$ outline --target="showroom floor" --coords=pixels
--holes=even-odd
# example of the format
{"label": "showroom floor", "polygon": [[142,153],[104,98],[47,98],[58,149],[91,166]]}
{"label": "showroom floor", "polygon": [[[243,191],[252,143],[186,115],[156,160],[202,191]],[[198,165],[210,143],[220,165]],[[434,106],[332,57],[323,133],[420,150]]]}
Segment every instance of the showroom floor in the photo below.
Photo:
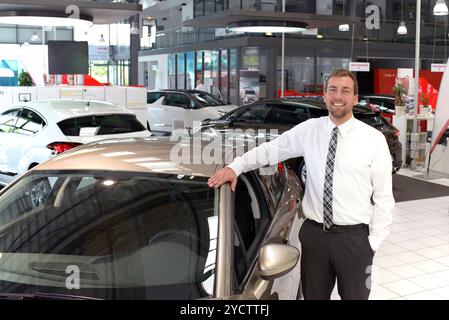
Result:
{"label": "showroom floor", "polygon": [[[449,193],[448,196],[408,201],[397,202],[393,212],[393,224],[391,228],[391,233],[381,246],[374,259],[372,278],[372,288],[370,299],[377,300],[431,300],[449,299]],[[428,181],[442,185],[449,186],[449,178],[440,178]],[[401,169],[400,174],[412,177],[418,173],[405,169]],[[331,298],[338,301],[339,297],[336,288]]]}

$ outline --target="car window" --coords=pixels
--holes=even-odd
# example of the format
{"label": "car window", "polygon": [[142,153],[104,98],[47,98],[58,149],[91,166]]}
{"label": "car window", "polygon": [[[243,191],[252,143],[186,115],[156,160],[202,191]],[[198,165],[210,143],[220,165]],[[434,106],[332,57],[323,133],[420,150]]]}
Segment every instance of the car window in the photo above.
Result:
{"label": "car window", "polygon": [[369,102],[375,104],[379,106],[381,106],[385,107],[389,109],[393,109],[394,111],[394,100],[392,99],[391,101],[387,99],[375,98],[369,98]]}
{"label": "car window", "polygon": [[80,117],[64,120],[58,123],[58,125],[62,132],[67,136],[86,136],[105,135],[146,131],[145,127],[138,121],[134,115],[118,114],[112,115],[98,116],[96,115]]}
{"label": "car window", "polygon": [[274,170],[268,174],[262,174],[258,177],[262,180],[262,184],[267,191],[270,205],[273,209],[277,208],[277,207],[282,196],[287,182],[286,169],[285,165],[281,161],[277,166],[273,166],[266,170]]}
{"label": "car window", "polygon": [[185,106],[189,107],[193,106],[191,105],[191,101],[186,95],[178,93],[171,93],[166,96],[164,104],[170,106],[181,107],[185,107]]}
{"label": "car window", "polygon": [[242,174],[238,180],[235,194],[234,217],[234,260],[233,265],[235,274],[236,286],[240,287],[249,271],[253,260],[257,257],[258,248],[262,240],[270,221],[268,211],[260,189],[256,187],[255,178],[249,174]]}
{"label": "car window", "polygon": [[163,92],[148,92],[147,95],[147,103],[149,104],[153,103],[159,99],[163,96],[165,96],[165,93]]}
{"label": "car window", "polygon": [[284,105],[278,104],[273,106],[272,113],[270,118],[270,122],[278,124],[288,124],[295,125],[300,123],[308,119],[309,115],[306,107],[289,105]]}
{"label": "car window", "polygon": [[309,108],[310,116],[313,118],[317,118],[321,117],[326,116],[328,115],[328,111],[323,109],[317,108],[311,108],[313,107]]}
{"label": "car window", "polygon": [[46,123],[38,114],[33,111],[23,108],[19,114],[17,122],[13,131],[15,133],[25,135],[31,135],[35,134],[41,130],[45,127]]}
{"label": "car window", "polygon": [[358,113],[354,114],[355,118],[373,127],[378,126],[386,125],[386,120],[380,116],[373,115],[369,114],[356,114]]}
{"label": "car window", "polygon": [[234,119],[235,121],[248,122],[253,122],[262,123],[266,122],[266,120],[270,112],[271,108],[268,106],[264,104],[259,104],[255,105],[251,105],[247,107],[240,111],[240,112]]}
{"label": "car window", "polygon": [[208,92],[202,92],[196,91],[191,93],[194,96],[201,102],[204,107],[214,106],[218,106],[225,105],[225,103],[216,97],[212,95],[207,93]]}
{"label": "car window", "polygon": [[[49,292],[107,299],[194,299],[213,295],[218,231],[218,191],[207,187],[207,178],[131,172],[77,171],[35,171],[29,173],[3,194],[0,206],[0,225],[2,229],[0,251],[5,259],[0,259],[2,274],[0,278],[0,292],[17,293]],[[68,265],[79,269],[79,288],[70,290],[66,286]]]}
{"label": "car window", "polygon": [[13,109],[3,112],[0,116],[0,132],[12,132],[16,123],[18,119],[18,115],[20,111],[20,109]]}

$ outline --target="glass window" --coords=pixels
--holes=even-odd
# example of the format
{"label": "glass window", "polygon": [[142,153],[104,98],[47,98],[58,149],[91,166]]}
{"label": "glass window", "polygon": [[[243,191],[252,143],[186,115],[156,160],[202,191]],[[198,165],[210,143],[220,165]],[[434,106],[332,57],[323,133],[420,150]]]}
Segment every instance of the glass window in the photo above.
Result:
{"label": "glass window", "polygon": [[36,113],[28,109],[22,109],[19,115],[18,120],[14,129],[14,133],[25,135],[31,135],[35,134],[41,130],[46,124],[44,120]]}
{"label": "glass window", "polygon": [[186,95],[178,93],[170,93],[166,98],[164,102],[164,105],[179,107],[185,107],[192,106],[191,103],[191,101]]}
{"label": "glass window", "polygon": [[237,49],[231,49],[230,48],[229,53],[230,74],[229,75],[230,79],[230,83],[229,94],[230,98],[229,102],[235,105],[239,105],[239,99],[237,87]]}
{"label": "glass window", "polygon": [[369,125],[374,127],[378,126],[382,126],[385,125],[385,121],[381,116],[377,116],[369,114],[359,114],[355,113],[354,116],[354,117],[363,122]]}
{"label": "glass window", "polygon": [[176,62],[176,54],[169,54],[168,57],[168,88],[171,89],[176,89],[176,68],[175,70]]}
{"label": "glass window", "polygon": [[12,132],[16,123],[18,119],[18,115],[20,111],[20,109],[12,109],[14,110],[10,110],[6,111],[0,115],[0,132]]}
{"label": "glass window", "polygon": [[126,133],[145,131],[145,127],[138,121],[134,115],[125,115],[120,114],[116,115],[97,116],[95,115],[91,116],[79,117],[66,120],[59,122],[58,125],[62,132],[67,136],[89,136],[104,135]]}
{"label": "glass window", "polygon": [[280,124],[288,124],[295,125],[300,123],[309,119],[309,115],[306,107],[289,105],[277,105],[272,108],[272,114],[270,118],[270,122]]}
{"label": "glass window", "polygon": [[266,122],[267,119],[270,112],[271,108],[267,106],[264,104],[260,104],[256,105],[252,105],[241,110],[235,119],[236,121],[245,122],[253,122],[262,123]]}
{"label": "glass window", "polygon": [[312,118],[316,118],[326,116],[328,115],[328,111],[323,109],[315,108],[309,108],[310,115]]}
{"label": "glass window", "polygon": [[163,96],[165,96],[165,93],[161,92],[148,92],[147,95],[147,103],[150,104],[155,102]]}
{"label": "glass window", "polygon": [[[218,191],[208,188],[206,178],[130,172],[78,171],[37,171],[29,173],[3,195],[0,205],[0,223],[2,230],[0,249],[4,259],[0,259],[0,293],[30,294],[36,292],[74,295],[107,299],[192,299],[211,296],[213,292],[218,230]],[[79,272],[79,289],[66,289],[67,267],[76,268]]]}
{"label": "glass window", "polygon": [[266,208],[266,203],[257,199],[261,199],[261,194],[258,189],[253,188],[252,177],[249,175],[241,175],[238,180],[235,195],[234,218],[234,269],[237,282],[239,286],[244,279],[249,270],[251,263],[256,256],[258,246],[263,237],[265,230],[269,223],[269,219],[268,212]]}
{"label": "glass window", "polygon": [[186,55],[187,62],[186,79],[187,84],[186,89],[194,89],[195,87],[195,53],[193,52],[187,52]]}
{"label": "glass window", "polygon": [[194,0],[194,17],[204,16],[204,0]]}
{"label": "glass window", "polygon": [[181,53],[177,54],[177,89],[185,89],[185,55],[184,53]]}
{"label": "glass window", "polygon": [[221,93],[223,101],[228,101],[228,95],[229,91],[228,84],[228,50],[224,49],[226,50],[221,50],[221,73],[220,77]]}
{"label": "glass window", "polygon": [[[284,90],[294,91],[297,93],[313,93],[322,91],[322,86],[317,86],[316,88],[314,81],[314,57],[309,57],[287,56],[286,55],[284,63]],[[281,84],[281,57],[277,56],[277,87],[280,94]]]}
{"label": "glass window", "polygon": [[213,96],[205,92],[201,91],[193,91],[191,94],[197,98],[202,104],[204,107],[215,106],[219,106],[224,105],[224,102]]}
{"label": "glass window", "polygon": [[277,208],[283,194],[287,181],[286,172],[286,168],[283,163],[279,163],[275,168],[274,174],[268,175],[260,175],[260,178],[263,182],[263,186],[265,186],[271,199],[272,204],[274,209]]}
{"label": "glass window", "polygon": [[339,58],[317,57],[317,67],[316,82],[318,87],[321,91],[315,91],[318,93],[322,93],[323,91],[322,89],[326,80],[333,70],[338,69],[349,69],[349,65],[350,59],[346,58]]}

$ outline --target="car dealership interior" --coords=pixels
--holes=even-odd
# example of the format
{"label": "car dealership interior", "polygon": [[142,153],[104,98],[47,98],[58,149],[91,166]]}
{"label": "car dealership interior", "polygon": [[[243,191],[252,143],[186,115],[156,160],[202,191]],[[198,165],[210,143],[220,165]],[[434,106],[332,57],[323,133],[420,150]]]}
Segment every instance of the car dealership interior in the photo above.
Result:
{"label": "car dealership interior", "polygon": [[[213,300],[449,300],[449,1],[443,0],[141,0],[0,0],[0,299]],[[368,259],[360,278],[355,271],[362,256]],[[363,295],[354,283],[363,283]]]}

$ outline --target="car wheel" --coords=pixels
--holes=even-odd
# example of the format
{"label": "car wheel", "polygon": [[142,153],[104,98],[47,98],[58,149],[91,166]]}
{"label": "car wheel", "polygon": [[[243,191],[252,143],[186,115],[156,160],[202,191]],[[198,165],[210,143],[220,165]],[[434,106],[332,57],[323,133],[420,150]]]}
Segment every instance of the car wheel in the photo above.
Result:
{"label": "car wheel", "polygon": [[305,185],[307,176],[307,172],[304,159],[302,157],[298,166],[298,170],[297,174],[299,178],[303,191],[305,191]]}

